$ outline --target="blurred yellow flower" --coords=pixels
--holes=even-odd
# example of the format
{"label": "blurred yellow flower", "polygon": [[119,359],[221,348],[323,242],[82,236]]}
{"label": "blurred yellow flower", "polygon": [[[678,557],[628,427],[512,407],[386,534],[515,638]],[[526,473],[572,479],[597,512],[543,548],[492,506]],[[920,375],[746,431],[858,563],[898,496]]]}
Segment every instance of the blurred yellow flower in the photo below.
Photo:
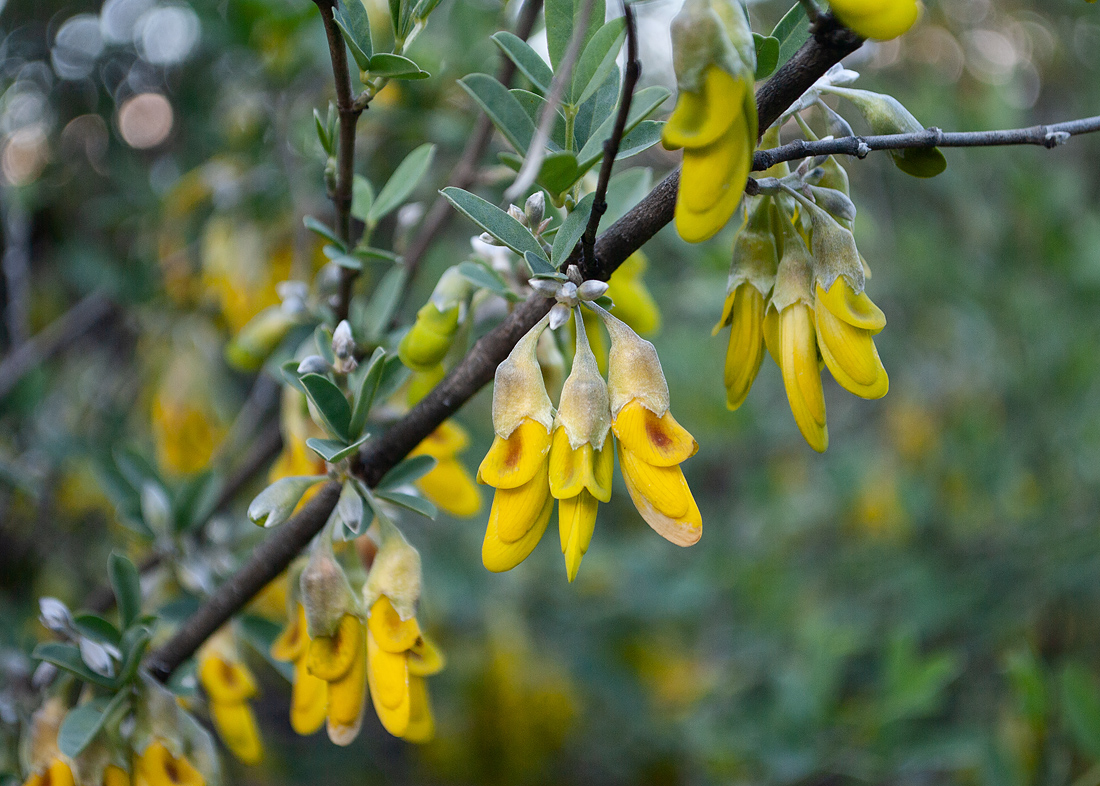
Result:
{"label": "blurred yellow flower", "polygon": [[205,786],[205,780],[186,756],[174,756],[160,739],[156,739],[136,758],[134,769],[134,778],[135,786]]}
{"label": "blurred yellow flower", "polygon": [[320,729],[326,720],[328,699],[328,683],[312,674],[307,667],[307,658],[310,646],[304,607],[297,602],[294,614],[280,635],[272,644],[270,654],[275,660],[292,663],[294,668],[291,696],[290,723],[294,731],[301,735],[309,735]]}
{"label": "blurred yellow flower", "polygon": [[310,641],[307,662],[308,670],[313,676],[325,681],[328,685],[327,726],[329,737],[336,745],[349,745],[359,733],[365,704],[367,687],[367,665],[366,628],[361,618],[346,612],[331,636],[317,636]]}
{"label": "blurred yellow flower", "polygon": [[866,38],[881,40],[893,39],[907,32],[917,21],[920,11],[920,4],[915,0],[830,0],[830,5],[837,18],[844,24],[858,34]]}
{"label": "blurred yellow flower", "polygon": [[213,636],[198,654],[198,678],[208,698],[210,714],[217,732],[229,750],[244,764],[256,764],[262,759],[263,749],[256,720],[248,701],[257,694],[257,687],[253,676],[245,664],[236,657],[235,649],[225,633]]}
{"label": "blurred yellow flower", "polygon": [[51,761],[45,769],[32,773],[24,782],[24,786],[74,786],[74,779],[73,774],[68,764],[58,758]]}
{"label": "blurred yellow flower", "polygon": [[415,448],[410,452],[408,456],[429,455],[436,459],[437,463],[431,470],[416,481],[416,485],[430,501],[442,510],[453,516],[466,518],[477,515],[481,508],[481,496],[469,472],[456,456],[469,446],[469,437],[466,431],[454,421],[448,420],[443,423]]}

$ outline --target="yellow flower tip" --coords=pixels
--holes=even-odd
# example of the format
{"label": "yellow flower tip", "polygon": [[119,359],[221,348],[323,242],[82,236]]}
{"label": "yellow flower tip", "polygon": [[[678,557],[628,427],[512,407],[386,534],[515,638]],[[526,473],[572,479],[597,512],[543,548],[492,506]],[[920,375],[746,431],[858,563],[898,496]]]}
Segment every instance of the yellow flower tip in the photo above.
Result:
{"label": "yellow flower tip", "polygon": [[798,302],[784,309],[779,318],[780,365],[787,395],[796,423],[807,442],[818,452],[824,452],[828,443],[824,397],[820,376],[815,328],[811,309],[804,302]]}
{"label": "yellow flower tip", "polygon": [[731,332],[726,357],[724,373],[724,383],[727,390],[727,407],[731,410],[736,410],[743,404],[759,371],[764,356],[764,324],[765,302],[763,294],[751,283],[745,282],[738,286],[729,299],[733,303],[730,315]]}
{"label": "yellow flower tip", "polygon": [[368,629],[373,636],[375,641],[383,650],[393,653],[402,653],[412,648],[421,635],[419,625],[415,617],[402,621],[389,598],[382,596],[377,599],[370,610],[368,617]]}
{"label": "yellow flower tip", "polygon": [[296,605],[296,613],[293,620],[289,621],[284,629],[271,645],[270,654],[273,659],[284,662],[295,662],[302,658],[308,651],[309,641],[304,607],[300,603]]}
{"label": "yellow flower tip", "polygon": [[294,662],[294,678],[291,694],[290,720],[292,729],[299,735],[308,736],[318,731],[325,723],[328,707],[328,683],[310,673],[306,664],[307,659],[303,656]]}
{"label": "yellow flower tip", "polygon": [[204,690],[213,702],[226,703],[240,703],[255,695],[257,691],[255,681],[250,671],[242,663],[230,661],[218,653],[205,652],[200,658],[198,673],[199,680]]}
{"label": "yellow flower tip", "polygon": [[410,694],[408,660],[406,653],[394,653],[383,650],[372,634],[368,631],[367,645],[368,651],[368,677],[371,696],[377,714],[384,728],[394,736],[401,737],[406,733],[410,717]]}
{"label": "yellow flower tip", "polygon": [[367,686],[367,661],[369,650],[365,640],[369,636],[361,625],[358,634],[360,639],[359,652],[348,671],[342,678],[328,683],[328,714],[327,731],[330,741],[339,746],[347,746],[357,737],[360,730],[366,702]]}
{"label": "yellow flower tip", "polygon": [[596,486],[594,449],[592,445],[586,442],[576,449],[572,448],[565,428],[560,426],[554,430],[548,466],[548,472],[550,491],[554,498],[559,499],[574,497],[584,488]]}
{"label": "yellow flower tip", "polygon": [[129,773],[125,770],[113,764],[110,764],[105,767],[103,780],[104,786],[130,786],[131,781]]}
{"label": "yellow flower tip", "polygon": [[677,99],[677,103],[663,130],[662,142],[666,149],[691,148],[701,148],[716,142],[732,124],[743,102],[745,83],[713,64],[704,71],[703,92],[681,90]]}
{"label": "yellow flower tip", "polygon": [[482,499],[474,480],[461,462],[454,458],[439,459],[436,466],[416,481],[416,485],[430,501],[449,515],[460,518],[468,518],[476,516],[481,509]]}
{"label": "yellow flower tip", "polygon": [[828,290],[824,289],[818,281],[815,286],[815,301],[823,305],[839,319],[855,327],[870,331],[876,335],[886,326],[886,317],[879,307],[873,303],[865,291],[856,294],[843,278],[838,276]]}
{"label": "yellow flower tip", "polygon": [[917,0],[830,0],[830,4],[837,17],[847,26],[862,37],[877,40],[889,40],[904,34],[915,24],[920,14],[921,7]]}
{"label": "yellow flower tip", "polygon": [[551,447],[551,435],[549,429],[537,421],[525,417],[518,427],[506,438],[496,436],[493,444],[480,465],[477,476],[479,482],[501,489],[514,489],[528,483],[544,468],[545,458]]}
{"label": "yellow flower tip", "polygon": [[434,736],[434,721],[430,706],[426,680],[421,677],[410,676],[409,684],[410,704],[410,713],[404,736],[405,741],[419,744],[429,742]]}
{"label": "yellow flower tip", "polygon": [[205,786],[204,778],[185,756],[177,757],[173,756],[161,741],[157,740],[148,746],[139,757],[135,770],[137,784],[152,786]]}
{"label": "yellow flower tip", "polygon": [[310,642],[307,664],[309,671],[317,677],[331,683],[345,676],[362,654],[363,624],[359,618],[346,612],[341,619],[336,630],[332,636],[318,636]]}
{"label": "yellow flower tip", "polygon": [[233,702],[225,703],[217,701],[210,701],[211,717],[221,739],[233,755],[244,764],[253,765],[259,763],[263,756],[263,749],[257,724],[253,713],[247,702]]}
{"label": "yellow flower tip", "polygon": [[438,459],[451,458],[469,446],[469,435],[463,427],[448,419],[439,426],[412,451],[410,455],[428,454]]}
{"label": "yellow flower tip", "polygon": [[659,416],[636,399],[623,406],[614,420],[612,430],[622,447],[643,462],[662,467],[677,465],[694,455],[698,449],[698,444],[691,434],[678,423],[669,410]]}
{"label": "yellow flower tip", "polygon": [[868,399],[882,398],[889,390],[889,378],[881,362],[870,331],[855,327],[837,317],[818,301],[815,307],[816,327],[818,346],[826,365],[839,384],[853,394]]}
{"label": "yellow flower tip", "polygon": [[679,467],[656,467],[639,460],[618,443],[619,462],[627,488],[633,502],[645,521],[660,535],[674,544],[686,547],[695,544],[701,537],[701,515]]}
{"label": "yellow flower tip", "polygon": [[494,497],[482,550],[483,565],[491,572],[502,572],[512,569],[529,555],[543,535],[551,515],[554,499],[550,493],[548,480],[541,476],[532,479],[527,487],[515,490],[498,489]]}
{"label": "yellow flower tip", "polygon": [[589,546],[593,535],[598,506],[598,500],[586,489],[582,489],[575,497],[560,499],[558,511],[559,519],[559,533],[563,555],[565,559],[568,582],[573,582],[578,572],[581,561]]}
{"label": "yellow flower tip", "polygon": [[426,636],[422,635],[408,652],[408,665],[410,676],[425,677],[433,675],[441,671],[445,666],[445,658],[440,648]]}
{"label": "yellow flower tip", "polygon": [[39,772],[32,773],[28,779],[24,782],[24,786],[74,786],[74,777],[70,768],[65,762],[59,759],[53,759],[46,768]]}
{"label": "yellow flower tip", "polygon": [[711,336],[716,336],[722,329],[731,324],[736,292],[728,292],[723,305],[723,310],[720,318],[712,329]]}

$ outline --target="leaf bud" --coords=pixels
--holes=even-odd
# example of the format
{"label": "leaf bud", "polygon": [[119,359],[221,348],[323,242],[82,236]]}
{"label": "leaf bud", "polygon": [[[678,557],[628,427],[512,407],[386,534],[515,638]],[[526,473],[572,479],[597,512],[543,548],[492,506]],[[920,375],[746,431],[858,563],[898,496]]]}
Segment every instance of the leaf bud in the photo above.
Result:
{"label": "leaf bud", "polygon": [[305,492],[323,478],[323,476],[292,476],[279,479],[263,490],[250,504],[247,510],[248,518],[257,525],[267,528],[278,526],[290,518]]}

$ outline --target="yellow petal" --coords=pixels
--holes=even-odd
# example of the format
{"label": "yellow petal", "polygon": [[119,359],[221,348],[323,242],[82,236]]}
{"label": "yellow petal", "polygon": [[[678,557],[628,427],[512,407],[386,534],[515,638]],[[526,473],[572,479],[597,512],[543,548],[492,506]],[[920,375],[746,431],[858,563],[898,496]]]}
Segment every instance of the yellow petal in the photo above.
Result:
{"label": "yellow petal", "polygon": [[103,782],[104,786],[130,786],[130,776],[125,770],[113,764],[109,764],[105,769]]}
{"label": "yellow petal", "polygon": [[586,489],[582,489],[576,497],[564,498],[559,501],[559,532],[562,550],[565,557],[568,581],[572,582],[576,576],[583,556],[587,551],[593,534],[598,505],[598,501]]}
{"label": "yellow petal", "polygon": [[416,743],[424,743],[430,741],[434,736],[434,721],[431,711],[426,680],[421,677],[411,676],[409,685],[410,701],[410,714],[404,737],[406,741]]}
{"label": "yellow petal", "polygon": [[727,407],[734,411],[742,405],[749,392],[762,363],[764,352],[764,318],[765,304],[764,297],[755,286],[746,282],[738,286],[732,299],[734,303],[731,315],[731,333],[725,362],[724,383],[727,390]]}
{"label": "yellow petal", "polygon": [[888,392],[889,378],[882,364],[870,332],[853,326],[839,319],[818,301],[815,311],[818,345],[826,365],[839,384],[853,394],[869,399],[881,398]]}
{"label": "yellow petal", "polygon": [[545,457],[551,446],[550,432],[537,421],[526,418],[506,440],[496,435],[493,444],[480,465],[477,477],[478,481],[500,489],[516,488],[530,481],[544,466]]}
{"label": "yellow petal", "polygon": [[733,138],[725,136],[707,147],[685,151],[681,176],[678,205],[693,213],[701,213],[709,210],[719,203],[726,194],[738,188],[728,175],[737,168],[734,159],[739,149]]}
{"label": "yellow petal", "polygon": [[139,786],[143,780],[150,786],[204,786],[205,780],[185,756],[177,758],[171,755],[163,743],[158,740],[149,745],[139,758],[136,767],[136,779]]}
{"label": "yellow petal", "polygon": [[310,673],[306,664],[306,657],[301,657],[294,664],[294,679],[291,692],[290,723],[296,733],[303,736],[312,734],[319,730],[324,723],[327,715],[328,697],[328,683]]}
{"label": "yellow petal", "polygon": [[357,652],[350,667],[342,678],[328,682],[327,732],[331,742],[341,746],[349,745],[357,736],[360,729],[366,701],[367,683],[367,651],[366,640],[368,636],[363,625],[358,624],[356,634],[358,639]]}
{"label": "yellow petal", "polygon": [[74,786],[74,777],[68,765],[60,759],[54,759],[49,764],[47,768],[40,772],[34,773],[24,782],[24,786]]}
{"label": "yellow petal", "polygon": [[746,85],[717,66],[712,64],[704,73],[703,92],[681,91],[677,99],[677,103],[663,130],[662,141],[667,149],[704,147],[718,140],[734,121],[735,113],[739,111]]}
{"label": "yellow petal", "polygon": [[571,447],[565,428],[559,426],[554,432],[548,467],[549,483],[551,494],[558,499],[575,496],[588,485],[595,483],[592,444],[585,443],[575,450]]}
{"label": "yellow petal", "polygon": [[469,435],[459,424],[447,419],[439,426],[411,452],[409,456],[422,454],[432,456],[438,459],[453,457],[469,445]]}
{"label": "yellow petal", "polygon": [[408,652],[408,666],[410,675],[421,677],[430,676],[437,673],[445,667],[445,658],[440,648],[426,636],[422,635],[415,644]]}
{"label": "yellow petal", "polygon": [[815,300],[826,308],[839,319],[861,329],[869,330],[874,334],[880,332],[886,325],[885,315],[871,300],[865,291],[857,295],[842,278],[838,277],[828,291],[824,290],[819,283],[815,287]]}
{"label": "yellow petal", "polygon": [[659,417],[635,399],[622,408],[613,423],[612,428],[615,436],[624,448],[646,463],[664,467],[678,465],[696,453],[699,445],[688,431],[678,423],[669,410]]}
{"label": "yellow petal", "polygon": [[819,452],[824,452],[828,444],[825,407],[817,356],[816,336],[809,307],[800,302],[787,307],[780,316],[781,370],[788,399],[797,425],[809,445]]}
{"label": "yellow petal", "polygon": [[[530,527],[524,535],[517,540],[505,542],[498,534],[498,525],[499,515],[495,515],[491,512],[482,551],[483,563],[489,571],[500,572],[512,569],[529,555],[543,535],[551,515],[554,499],[549,493],[549,486],[544,482],[544,501],[541,509],[531,522]],[[497,496],[512,493],[505,490],[497,490]],[[494,511],[496,508],[496,499],[494,499]]]}
{"label": "yellow petal", "polygon": [[272,643],[270,653],[273,659],[285,662],[296,662],[307,652],[309,644],[304,607],[297,603],[294,619],[290,621],[279,636]]}
{"label": "yellow petal", "polygon": [[776,365],[781,367],[781,349],[779,341],[779,314],[777,309],[766,307],[763,325],[763,331],[766,349]]}
{"label": "yellow petal", "polygon": [[[701,538],[701,514],[684,480],[684,486],[687,496],[687,509],[684,515],[674,518],[663,513],[654,506],[641,488],[637,485],[631,472],[632,466],[624,460],[625,453],[620,443],[618,450],[620,466],[623,470],[624,480],[633,502],[645,521],[660,535],[676,545],[691,546]],[[678,466],[667,471],[679,473],[682,480],[682,473]]]}
{"label": "yellow petal", "polygon": [[410,713],[409,677],[406,655],[386,652],[379,647],[372,634],[368,634],[368,671],[371,696],[377,714],[385,729],[398,738],[404,735],[408,725]]}
{"label": "yellow petal", "polygon": [[474,517],[481,509],[481,497],[472,477],[460,461],[454,458],[443,458],[430,471],[417,480],[415,485],[439,508],[450,515],[462,518]]}
{"label": "yellow petal", "polygon": [[544,470],[533,478],[526,484],[516,489],[496,489],[490,513],[488,526],[503,543],[514,543],[524,538],[536,524],[550,496],[550,484]]}
{"label": "yellow petal", "polygon": [[331,683],[343,677],[362,654],[363,625],[359,618],[345,613],[332,637],[318,636],[310,642],[307,665],[312,674]]}
{"label": "yellow petal", "polygon": [[368,617],[368,627],[378,646],[389,653],[402,653],[414,646],[420,635],[420,628],[415,617],[402,621],[388,597],[382,596],[373,604]]}
{"label": "yellow petal", "polygon": [[[731,127],[726,137],[713,144],[715,151],[685,151],[679,193],[675,210],[676,229],[683,240],[693,243],[702,242],[712,237],[723,228],[732,216],[741,200],[751,163],[755,133],[750,138],[748,118],[741,116]],[[686,201],[682,198],[685,193],[690,194],[693,188],[700,189],[697,195]],[[700,209],[690,206],[706,203],[707,207]]]}
{"label": "yellow petal", "polygon": [[596,499],[602,502],[610,501],[612,490],[612,483],[614,463],[614,436],[609,432],[601,449],[594,452],[594,468],[593,483],[587,486],[588,489]]}
{"label": "yellow petal", "polygon": [[256,764],[262,759],[263,749],[254,715],[247,702],[234,702],[224,703],[217,701],[211,701],[209,706],[212,719],[220,737],[230,751],[244,764]]}
{"label": "yellow petal", "polygon": [[691,495],[679,466],[661,467],[647,463],[621,445],[619,451],[620,465],[624,478],[628,478],[635,490],[643,495],[656,510],[673,519],[679,519],[687,513],[690,507]]}
{"label": "yellow petal", "polygon": [[724,301],[722,314],[719,320],[712,329],[712,336],[717,335],[722,329],[731,323],[735,299],[735,292],[728,292]]}
{"label": "yellow petal", "polygon": [[217,653],[208,653],[201,657],[198,672],[199,681],[212,702],[239,703],[256,694],[257,690],[255,682],[250,672],[243,664],[230,662]]}
{"label": "yellow petal", "polygon": [[830,4],[836,15],[844,24],[863,37],[878,40],[887,40],[898,37],[908,31],[916,21],[919,15],[919,4],[914,0],[831,0]]}

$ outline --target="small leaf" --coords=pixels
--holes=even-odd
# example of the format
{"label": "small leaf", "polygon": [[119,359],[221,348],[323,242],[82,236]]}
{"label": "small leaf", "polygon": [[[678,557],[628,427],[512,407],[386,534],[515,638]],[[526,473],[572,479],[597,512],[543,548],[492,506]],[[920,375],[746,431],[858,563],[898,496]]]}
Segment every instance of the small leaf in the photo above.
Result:
{"label": "small leaf", "polygon": [[401,361],[399,356],[395,353],[386,356],[382,364],[383,368],[374,399],[384,401],[390,398],[407,380],[411,372]]}
{"label": "small leaf", "polygon": [[780,45],[776,66],[778,68],[785,64],[810,37],[810,23],[801,2],[796,2],[793,6],[775,27],[770,36],[776,38]]}
{"label": "small leaf", "polygon": [[551,267],[558,270],[561,265],[569,256],[581,238],[586,228],[590,215],[595,194],[591,193],[584,197],[568,215],[559,229],[555,238],[551,255]]}
{"label": "small leaf", "polygon": [[351,209],[351,214],[360,221],[367,222],[369,213],[375,197],[373,187],[368,179],[356,173],[353,178],[353,197]]}
{"label": "small leaf", "polygon": [[[360,367],[361,380],[356,390],[355,402],[349,425],[349,434],[356,437],[360,435],[365,425],[379,385],[384,367],[385,351],[381,348],[377,348],[366,365]],[[349,380],[350,387],[353,380]]]}
{"label": "small leaf", "polygon": [[406,458],[384,475],[377,485],[375,491],[381,491],[390,490],[415,481],[433,469],[438,461],[432,456],[422,454]]}
{"label": "small leaf", "polygon": [[623,138],[616,160],[621,160],[635,155],[648,149],[660,141],[664,123],[655,121],[644,121]]}
{"label": "small leaf", "polygon": [[625,18],[619,17],[602,26],[588,42],[574,68],[572,86],[569,92],[569,103],[575,106],[584,102],[602,86],[610,74],[625,36]]}
{"label": "small leaf", "polygon": [[582,149],[587,143],[592,133],[603,125],[612,115],[621,97],[621,75],[618,65],[613,65],[610,76],[596,92],[578,108],[574,124],[574,150]]}
{"label": "small leaf", "polygon": [[325,152],[329,155],[333,155],[334,151],[331,138],[328,136],[327,129],[319,111],[320,110],[314,109],[314,115],[316,130],[320,144]]}
{"label": "small leaf", "polygon": [[350,444],[337,440],[329,439],[309,438],[305,441],[307,446],[329,463],[335,464],[354,454],[370,437],[369,433],[364,435],[354,442]]}
{"label": "small leaf", "polygon": [[485,74],[473,73],[458,81],[460,85],[482,109],[513,148],[521,155],[527,151],[535,132],[535,125],[525,110],[507,88],[494,78]]}
{"label": "small leaf", "polygon": [[524,259],[530,271],[532,276],[557,278],[561,275],[558,270],[543,257],[528,252],[524,254]]}
{"label": "small leaf", "polygon": [[780,52],[780,40],[772,36],[763,36],[753,32],[753,37],[755,45],[757,62],[755,76],[756,81],[765,79],[773,73],[778,64]]}
{"label": "small leaf", "polygon": [[305,216],[302,221],[306,228],[314,232],[320,236],[328,240],[342,250],[346,252],[346,246],[332,229],[312,216]]}
{"label": "small leaf", "polygon": [[369,66],[371,56],[367,53],[363,51],[356,41],[353,34],[350,30],[350,24],[340,15],[334,15],[334,22],[340,30],[342,36],[349,49],[356,64],[360,71],[366,70]]}
{"label": "small leaf", "polygon": [[513,302],[517,302],[522,299],[509,288],[501,276],[493,270],[478,262],[466,261],[458,264],[458,272],[469,281],[477,286],[501,296]]}
{"label": "small leaf", "polygon": [[1084,667],[1076,663],[1068,663],[1061,673],[1061,694],[1063,714],[1072,737],[1080,749],[1091,757],[1100,758],[1100,696],[1094,676]]}
{"label": "small leaf", "polygon": [[364,70],[368,71],[371,76],[378,76],[396,79],[416,80],[430,78],[430,73],[422,70],[415,62],[406,57],[391,53],[381,53],[371,56],[369,64],[369,68]]}
{"label": "small leaf", "polygon": [[574,186],[583,176],[584,172],[578,165],[577,156],[573,153],[564,151],[559,153],[552,153],[545,156],[536,179],[548,192],[554,195],[562,195]]}
{"label": "small leaf", "polygon": [[73,708],[66,715],[58,732],[57,743],[60,752],[71,758],[77,756],[91,743],[102,727],[107,715],[108,700],[101,697]]}
{"label": "small leaf", "polygon": [[404,266],[395,266],[386,272],[378,283],[365,309],[366,317],[366,339],[374,344],[386,331],[400,302],[408,272]]}
{"label": "small leaf", "polygon": [[380,492],[375,495],[379,498],[413,511],[433,520],[437,517],[437,510],[435,505],[424,498],[400,492]]}
{"label": "small leaf", "polygon": [[399,264],[403,261],[401,256],[392,252],[387,250],[369,246],[358,246],[354,251],[355,255],[362,258],[367,259],[384,261],[393,264]]}
{"label": "small leaf", "polygon": [[[552,65],[556,68],[562,60],[571,40],[575,26],[580,19],[589,0],[548,0],[545,4],[544,12],[548,52]],[[581,44],[581,51],[605,21],[606,11],[604,0],[593,0],[585,32]]]}
{"label": "small leaf", "polygon": [[314,331],[314,341],[319,354],[329,366],[333,365],[335,361],[335,356],[332,348],[333,338],[333,332],[326,324],[319,324]]}
{"label": "small leaf", "polygon": [[122,654],[122,662],[116,682],[117,686],[123,686],[133,680],[136,675],[142,659],[151,640],[151,633],[146,628],[134,626],[128,629],[123,635],[120,647]]}
{"label": "small leaf", "polygon": [[348,30],[352,35],[357,46],[368,58],[373,54],[373,47],[369,16],[361,0],[340,0],[338,12],[348,25]]}
{"label": "small leaf", "polygon": [[282,376],[285,381],[300,392],[305,394],[306,390],[300,379],[297,371],[300,361],[291,359],[281,364],[280,371]]}
{"label": "small leaf", "polygon": [[83,635],[115,647],[119,645],[121,633],[112,623],[94,614],[87,613],[76,615],[73,620],[74,627]]}
{"label": "small leaf", "polygon": [[[535,93],[516,88],[507,91],[513,96],[530,119],[533,129],[537,126],[543,110],[547,104],[546,100]],[[565,149],[565,119],[560,110],[555,110],[554,122],[547,143],[547,149],[557,152]]]}
{"label": "small leaf", "polygon": [[300,378],[307,395],[313,403],[325,424],[334,435],[343,440],[348,440],[351,413],[349,404],[341,390],[329,379],[317,374],[306,374]]}
{"label": "small leaf", "polygon": [[539,242],[526,227],[507,213],[489,202],[467,191],[454,187],[447,187],[440,192],[462,213],[479,225],[482,229],[498,239],[521,256],[529,252],[545,260],[545,254]]}
{"label": "small leaf", "polygon": [[[627,135],[652,113],[669,97],[670,93],[666,88],[655,86],[638,91],[632,100],[627,122],[624,128],[624,136]],[[610,138],[613,132],[616,118],[616,113],[610,115],[590,137],[578,155],[581,169],[586,171],[602,159],[604,143]]]}
{"label": "small leaf", "polygon": [[140,613],[141,605],[141,595],[140,576],[134,564],[125,556],[117,552],[113,552],[110,556],[108,565],[109,577],[115,596],[122,629],[128,628]]}
{"label": "small leaf", "polygon": [[524,40],[509,32],[504,31],[494,34],[491,38],[504,53],[531,82],[537,88],[545,95],[549,90],[550,84],[553,78],[553,72],[543,59]]}
{"label": "small leaf", "polygon": [[45,642],[36,646],[31,655],[34,659],[46,661],[72,673],[84,681],[107,688],[114,688],[114,681],[95,672],[84,663],[79,650],[76,646],[59,642]]}
{"label": "small leaf", "polygon": [[405,202],[429,168],[434,157],[435,145],[427,142],[409,153],[398,166],[378,195],[368,212],[367,223],[372,225]]}

